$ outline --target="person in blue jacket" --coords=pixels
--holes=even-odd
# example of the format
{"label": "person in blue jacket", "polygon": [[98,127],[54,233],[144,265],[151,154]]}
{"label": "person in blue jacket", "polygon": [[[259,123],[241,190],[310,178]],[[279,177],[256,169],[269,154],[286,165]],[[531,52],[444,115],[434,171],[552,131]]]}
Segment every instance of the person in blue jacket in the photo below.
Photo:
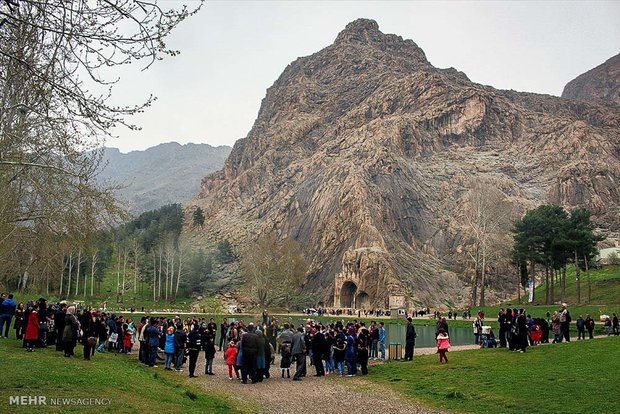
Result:
{"label": "person in blue jacket", "polygon": [[15,301],[13,299],[13,294],[9,294],[7,299],[4,300],[0,305],[0,336],[2,336],[2,331],[3,325],[5,328],[4,333],[4,337],[8,339],[8,335],[11,323],[12,318],[15,313],[16,305]]}
{"label": "person in blue jacket", "polygon": [[165,340],[165,345],[164,349],[165,357],[165,370],[172,370],[171,366],[173,359],[175,351],[174,340],[174,327],[170,326],[167,330]]}

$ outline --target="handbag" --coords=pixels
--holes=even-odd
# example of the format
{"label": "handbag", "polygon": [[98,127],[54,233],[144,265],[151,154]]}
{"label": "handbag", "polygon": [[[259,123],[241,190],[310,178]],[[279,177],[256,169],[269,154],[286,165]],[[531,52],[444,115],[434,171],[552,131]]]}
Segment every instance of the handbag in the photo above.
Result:
{"label": "handbag", "polygon": [[118,339],[118,334],[116,333],[112,333],[108,339],[108,342],[116,343]]}
{"label": "handbag", "polygon": [[95,337],[89,337],[87,340],[88,345],[93,346],[96,344],[97,340]]}

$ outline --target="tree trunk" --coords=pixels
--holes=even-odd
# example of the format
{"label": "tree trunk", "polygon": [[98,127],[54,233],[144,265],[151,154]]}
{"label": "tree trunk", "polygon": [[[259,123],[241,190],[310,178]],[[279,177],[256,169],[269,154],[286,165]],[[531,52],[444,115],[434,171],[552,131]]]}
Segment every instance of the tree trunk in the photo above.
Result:
{"label": "tree trunk", "polygon": [[152,251],[153,255],[153,301],[157,300],[156,299],[156,296],[157,274],[156,255],[154,250]]}
{"label": "tree trunk", "polygon": [[159,256],[159,273],[158,294],[158,300],[161,300],[161,296],[162,276],[162,252],[160,249]]}
{"label": "tree trunk", "polygon": [[75,295],[77,299],[77,297],[79,293],[79,281],[80,277],[81,257],[81,247],[78,251],[77,273],[76,278],[76,282]]}
{"label": "tree trunk", "polygon": [[126,270],[128,259],[127,251],[126,247],[123,251],[123,273],[121,291],[121,297],[124,297],[126,282]]}
{"label": "tree trunk", "polygon": [[179,286],[181,277],[182,265],[182,253],[180,249],[179,251],[179,259],[178,272],[176,285],[174,297],[176,301],[176,299],[178,295]]}
{"label": "tree trunk", "polygon": [[136,246],[134,257],[134,298],[137,294],[138,272],[138,250]]}
{"label": "tree trunk", "polygon": [[481,276],[480,297],[480,306],[485,306],[485,294],[486,272],[486,255],[483,247],[482,260]]}
{"label": "tree trunk", "polygon": [[547,266],[545,266],[545,304],[548,305],[549,303],[549,267]]}
{"label": "tree trunk", "polygon": [[94,295],[94,276],[97,258],[97,252],[95,252],[92,257],[91,276],[91,297],[95,296]]}
{"label": "tree trunk", "polygon": [[169,274],[169,256],[167,256],[166,259],[165,281],[165,290],[164,295],[165,301],[168,301],[168,294]]}
{"label": "tree trunk", "polygon": [[88,275],[86,271],[84,274],[84,298],[86,298],[87,292],[87,285]]}
{"label": "tree trunk", "polygon": [[587,256],[584,255],[584,259],[585,267],[587,278],[587,289],[588,287],[587,296],[587,303],[590,304],[591,298],[591,282],[589,269],[589,265]]}
{"label": "tree trunk", "polygon": [[552,268],[550,274],[550,279],[551,277],[550,284],[550,291],[551,303],[554,304],[555,302],[555,294],[554,285],[556,281],[555,273],[555,269]]}
{"label": "tree trunk", "polygon": [[64,271],[67,265],[66,262],[64,255],[64,253],[61,253],[62,257],[61,261],[62,263],[61,276],[60,281],[59,296],[57,297],[61,298],[62,296],[63,285],[64,275]]}
{"label": "tree trunk", "polygon": [[117,304],[120,300],[120,271],[121,259],[121,255],[120,246],[117,246],[117,295]]}
{"label": "tree trunk", "polygon": [[474,274],[472,288],[472,305],[474,308],[477,304],[477,298],[478,294],[477,289],[479,274],[479,269],[476,267]]}
{"label": "tree trunk", "polygon": [[580,267],[578,261],[578,257],[576,249],[574,253],[575,257],[575,261],[576,277],[576,286],[577,304],[580,304],[581,298],[580,299],[581,294],[580,283]]}
{"label": "tree trunk", "polygon": [[175,270],[174,269],[175,261],[175,257],[174,250],[172,250],[171,259],[170,277],[169,294],[171,298],[172,296],[173,290]]}
{"label": "tree trunk", "polygon": [[29,278],[29,274],[28,270],[25,270],[22,275],[21,280],[22,278],[21,285],[21,290],[23,291],[26,289],[28,280]]}
{"label": "tree trunk", "polygon": [[521,279],[521,266],[517,265],[517,273],[518,277],[517,290],[517,303],[521,303],[520,293]]}
{"label": "tree trunk", "polygon": [[560,270],[561,272],[561,302],[564,303],[566,298],[565,294],[566,280],[566,268],[564,267]]}
{"label": "tree trunk", "polygon": [[68,277],[67,290],[67,294],[66,298],[69,298],[70,293],[71,289],[71,285],[72,267],[73,267],[72,260],[72,252],[70,253],[69,262],[69,270]]}
{"label": "tree trunk", "polygon": [[[535,290],[536,286],[535,271],[535,263],[533,259],[531,259],[530,262],[530,277],[532,281],[532,304],[535,300]],[[529,297],[529,290],[528,292],[528,299]]]}

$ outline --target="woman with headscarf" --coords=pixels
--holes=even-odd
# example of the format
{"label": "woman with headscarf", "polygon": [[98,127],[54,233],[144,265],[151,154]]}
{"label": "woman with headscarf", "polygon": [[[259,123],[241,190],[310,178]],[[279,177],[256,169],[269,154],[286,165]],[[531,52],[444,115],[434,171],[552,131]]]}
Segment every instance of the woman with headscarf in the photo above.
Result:
{"label": "woman with headscarf", "polygon": [[358,335],[357,341],[357,361],[360,365],[362,375],[368,375],[369,344],[369,333],[365,326],[362,326]]}
{"label": "woman with headscarf", "polygon": [[75,315],[76,311],[75,306],[69,306],[67,310],[65,318],[65,326],[63,332],[62,339],[64,346],[64,356],[68,358],[74,356],[74,349],[76,345],[77,341],[78,331],[79,327],[79,323]]}
{"label": "woman with headscarf", "polygon": [[357,372],[357,341],[355,327],[351,326],[348,330],[348,334],[346,340],[345,359],[348,371],[348,376],[350,377],[354,376]]}
{"label": "woman with headscarf", "polygon": [[554,334],[554,338],[552,342],[553,343],[558,343],[562,342],[562,338],[561,325],[558,312],[554,311],[552,319],[552,330]]}
{"label": "woman with headscarf", "polygon": [[97,342],[99,326],[100,324],[96,312],[85,312],[84,316],[88,316],[83,319],[82,327],[83,333],[81,338],[83,346],[84,346],[83,351],[84,359],[89,361],[93,355],[94,357],[95,346]]}
{"label": "woman with headscarf", "polygon": [[19,303],[15,311],[15,319],[14,328],[16,332],[16,339],[19,340],[23,339],[24,327],[26,325],[24,319],[24,303]]}

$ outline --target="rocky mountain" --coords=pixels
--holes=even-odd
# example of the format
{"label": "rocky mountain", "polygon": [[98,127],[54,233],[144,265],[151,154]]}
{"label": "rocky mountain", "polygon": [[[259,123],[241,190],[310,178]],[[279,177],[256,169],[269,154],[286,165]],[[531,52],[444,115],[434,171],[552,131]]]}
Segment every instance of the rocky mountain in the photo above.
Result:
{"label": "rocky mountain", "polygon": [[414,41],[380,32],[376,21],[361,19],[348,24],[331,45],[312,55],[294,60],[268,90],[249,136],[237,141],[223,169],[204,178],[194,204],[205,208],[210,235],[225,237],[242,247],[268,231],[299,241],[312,265],[303,290],[319,295],[327,305],[387,306],[389,295],[403,295],[412,304],[464,303],[468,296],[455,255],[464,255],[459,211],[468,190],[484,179],[520,209],[547,202],[591,208],[600,224],[618,231],[620,195],[620,112],[601,105],[538,94],[499,90],[472,82],[461,71],[434,68]]}
{"label": "rocky mountain", "polygon": [[619,53],[602,64],[577,77],[566,85],[561,96],[565,98],[604,103],[609,103],[620,107],[620,55]]}
{"label": "rocky mountain", "polygon": [[132,212],[137,213],[157,208],[170,203],[185,203],[191,200],[198,190],[202,178],[207,174],[221,168],[232,148],[225,146],[213,147],[207,144],[189,144],[181,145],[175,142],[156,145],[144,151],[132,151],[128,153],[122,153],[116,148],[104,148],[101,171],[98,177],[99,182],[122,186],[117,192],[118,197],[125,202]]}

